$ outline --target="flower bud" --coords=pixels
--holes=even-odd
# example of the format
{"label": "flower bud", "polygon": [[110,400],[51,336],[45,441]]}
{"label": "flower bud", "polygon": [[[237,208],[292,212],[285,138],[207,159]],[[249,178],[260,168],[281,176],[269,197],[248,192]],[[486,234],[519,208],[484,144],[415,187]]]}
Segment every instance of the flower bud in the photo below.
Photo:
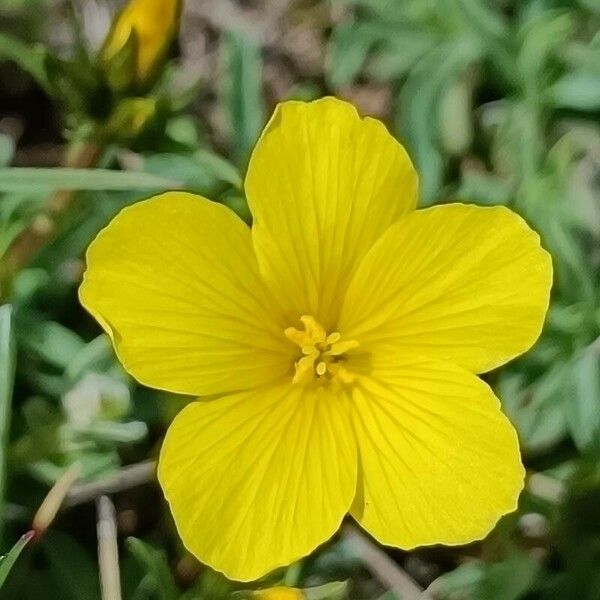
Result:
{"label": "flower bud", "polygon": [[254,600],[305,600],[306,596],[299,589],[280,586],[256,591],[252,596]]}
{"label": "flower bud", "polygon": [[115,19],[100,54],[100,60],[111,84],[120,88],[132,86],[142,87],[150,81],[163,60],[168,49],[179,28],[182,0],[130,0]]}

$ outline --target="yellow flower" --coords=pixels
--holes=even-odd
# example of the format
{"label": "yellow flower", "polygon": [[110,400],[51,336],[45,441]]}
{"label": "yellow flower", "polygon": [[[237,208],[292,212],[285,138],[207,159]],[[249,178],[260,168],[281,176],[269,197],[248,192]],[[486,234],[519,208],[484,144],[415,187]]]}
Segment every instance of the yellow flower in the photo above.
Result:
{"label": "yellow flower", "polygon": [[251,595],[257,600],[303,600],[307,597],[299,590],[294,588],[284,587],[276,587],[267,589],[258,590]]}
{"label": "yellow flower", "polygon": [[129,2],[116,18],[101,52],[102,62],[109,65],[129,43],[133,43],[134,63],[134,73],[137,83],[143,83],[152,76],[157,65],[163,58],[178,29],[182,0],[129,0]]}
{"label": "yellow flower", "polygon": [[80,293],[81,301],[109,333],[124,367],[143,384],[175,392],[218,398],[190,403],[173,421],[162,447],[158,476],[184,543],[199,559],[233,579],[252,580],[308,554],[333,535],[348,512],[380,542],[406,549],[429,544],[461,544],[485,537],[502,515],[515,509],[524,478],[517,437],[490,388],[475,375],[496,368],[528,349],[539,336],[548,304],[552,275],[551,260],[526,222],[506,208],[451,204],[416,211],[417,176],[405,151],[376,119],[361,119],[351,105],[330,97],[311,103],[287,102],[278,106],[251,156],[245,187],[254,222],[251,230],[226,207],[183,192],[168,193],[124,209],[89,247],[88,267]]}

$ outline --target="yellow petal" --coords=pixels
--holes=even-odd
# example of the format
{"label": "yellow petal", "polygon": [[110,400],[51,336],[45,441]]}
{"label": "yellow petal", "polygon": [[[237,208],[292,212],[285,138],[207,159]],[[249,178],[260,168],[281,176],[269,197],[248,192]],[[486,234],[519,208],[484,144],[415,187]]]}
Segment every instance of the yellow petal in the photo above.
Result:
{"label": "yellow petal", "polygon": [[181,0],[131,0],[116,18],[102,50],[102,57],[103,61],[111,61],[127,43],[131,35],[135,35],[137,43],[137,78],[142,81],[151,75],[157,63],[162,57],[172,40],[178,27],[181,9]]}
{"label": "yellow petal", "polygon": [[485,372],[506,362],[530,348],[540,334],[547,309],[552,278],[551,257],[540,247],[539,238],[518,215],[503,207],[487,208],[454,204],[413,212],[391,227],[372,249],[358,269],[345,299],[338,329],[345,337],[356,339],[364,350],[376,348],[378,352],[405,351],[430,358],[447,360],[475,372]]}
{"label": "yellow petal", "polygon": [[360,119],[353,105],[331,98],[325,98],[311,103],[287,102],[279,105],[257,144],[250,162],[245,186],[251,210],[254,216],[253,239],[262,274],[275,292],[281,305],[287,307],[289,321],[294,324],[302,314],[314,315],[326,329],[330,329],[339,312],[339,302],[357,265],[372,245],[390,225],[402,215],[414,209],[416,202],[417,177],[405,150],[388,132],[382,123],[371,118]]}
{"label": "yellow petal", "polygon": [[277,567],[289,564],[311,552],[337,530],[352,501],[356,487],[357,458],[346,399],[334,396],[323,390],[290,385],[288,378],[282,384],[226,397],[221,399],[190,404],[177,416],[167,433],[160,456],[158,476],[185,546],[202,561],[232,579],[246,581],[256,579]]}
{"label": "yellow petal", "polygon": [[514,510],[523,485],[524,471],[520,459],[517,436],[512,426],[500,410],[499,403],[488,386],[474,375],[458,367],[441,363],[389,355],[386,364],[369,365],[370,375],[362,376],[353,391],[354,420],[360,459],[358,491],[351,513],[366,530],[382,543],[406,549],[440,543],[449,545],[460,544],[483,538],[503,515]]}
{"label": "yellow petal", "polygon": [[133,376],[146,385],[176,392],[199,395],[219,393],[254,387],[276,379],[291,368],[294,350],[283,336],[284,325],[277,322],[277,311],[270,302],[259,279],[249,228],[227,208],[199,197],[183,193],[167,193],[124,209],[98,236],[87,251],[87,269],[80,291],[81,302],[109,333],[121,362]]}

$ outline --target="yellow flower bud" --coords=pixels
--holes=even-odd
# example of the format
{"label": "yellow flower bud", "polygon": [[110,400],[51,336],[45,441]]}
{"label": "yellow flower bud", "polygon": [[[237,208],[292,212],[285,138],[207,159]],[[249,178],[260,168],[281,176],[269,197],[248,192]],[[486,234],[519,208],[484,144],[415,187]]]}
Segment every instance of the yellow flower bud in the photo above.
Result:
{"label": "yellow flower bud", "polygon": [[275,587],[273,588],[259,590],[253,593],[253,598],[256,600],[305,600],[306,596],[299,589],[286,587]]}
{"label": "yellow flower bud", "polygon": [[130,0],[115,19],[101,52],[101,61],[107,67],[131,44],[133,55],[133,78],[136,84],[144,84],[153,75],[157,66],[164,56],[179,27],[182,0]]}

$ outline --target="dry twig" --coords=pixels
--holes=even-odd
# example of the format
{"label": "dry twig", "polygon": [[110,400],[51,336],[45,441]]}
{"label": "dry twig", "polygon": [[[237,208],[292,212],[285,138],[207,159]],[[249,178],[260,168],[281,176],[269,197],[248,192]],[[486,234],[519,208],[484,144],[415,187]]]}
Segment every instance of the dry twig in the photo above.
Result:
{"label": "dry twig", "polygon": [[66,498],[64,505],[66,507],[72,507],[95,499],[102,495],[116,493],[148,483],[153,480],[156,469],[156,461],[149,460],[122,468],[118,473],[96,481],[80,484],[72,487]]}
{"label": "dry twig", "polygon": [[408,573],[404,570],[382,550],[373,543],[358,529],[351,525],[346,525],[342,531],[342,538],[352,551],[362,559],[367,567],[378,580],[404,600],[432,600],[432,597],[417,584]]}
{"label": "dry twig", "polygon": [[122,600],[121,591],[116,519],[114,505],[108,496],[101,496],[97,502],[97,523],[98,555],[102,600]]}

